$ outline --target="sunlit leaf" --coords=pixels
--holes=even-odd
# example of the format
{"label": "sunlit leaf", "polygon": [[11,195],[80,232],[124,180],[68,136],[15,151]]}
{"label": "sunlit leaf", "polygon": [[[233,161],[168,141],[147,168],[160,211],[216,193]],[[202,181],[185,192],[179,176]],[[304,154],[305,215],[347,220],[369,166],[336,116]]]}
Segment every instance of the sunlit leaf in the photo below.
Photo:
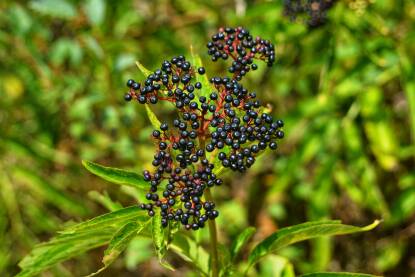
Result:
{"label": "sunlit leaf", "polygon": [[152,219],[152,233],[153,241],[157,255],[159,259],[160,264],[166,268],[171,270],[175,270],[174,269],[168,262],[163,259],[166,253],[166,251],[165,230],[162,226],[161,221],[161,214],[158,212],[156,212]]}
{"label": "sunlit leaf", "polygon": [[151,73],[152,75],[152,72],[143,66],[140,62],[136,61],[136,64],[139,69],[144,76],[146,77],[150,75]]}
{"label": "sunlit leaf", "polygon": [[107,3],[103,0],[87,0],[84,5],[84,9],[87,15],[88,19],[93,25],[97,25],[101,24],[105,16],[106,4]]}
{"label": "sunlit leaf", "polygon": [[215,89],[209,81],[206,73],[202,75],[197,73],[198,68],[203,66],[202,60],[198,54],[194,53],[193,48],[192,46],[191,49],[192,62],[195,72],[196,70],[195,76],[196,82],[200,82],[202,84],[202,88],[199,90],[195,90],[197,91],[199,96],[204,96],[208,98],[209,98],[210,93]]}
{"label": "sunlit leaf", "polygon": [[34,10],[42,14],[54,17],[65,18],[71,18],[75,16],[76,16],[76,10],[74,6],[69,2],[65,0],[35,0],[30,2],[30,7]]}
{"label": "sunlit leaf", "polygon": [[150,104],[145,104],[145,108],[146,108],[147,115],[152,125],[155,129],[159,129],[161,124],[157,117],[151,109],[149,105]]}

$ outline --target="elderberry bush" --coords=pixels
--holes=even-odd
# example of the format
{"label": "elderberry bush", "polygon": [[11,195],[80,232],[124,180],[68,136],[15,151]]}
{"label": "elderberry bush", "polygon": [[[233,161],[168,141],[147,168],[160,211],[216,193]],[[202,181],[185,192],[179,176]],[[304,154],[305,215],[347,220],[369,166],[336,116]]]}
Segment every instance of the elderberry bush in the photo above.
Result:
{"label": "elderberry bush", "polygon": [[[241,27],[235,28],[220,28],[207,44],[208,52],[213,62],[220,60],[231,60],[227,75],[210,78],[210,87],[203,87],[195,76],[206,74],[204,66],[196,68],[182,55],[163,61],[160,68],[156,70],[143,81],[127,80],[129,91],[124,97],[126,101],[135,101],[141,104],[156,104],[160,101],[169,101],[177,108],[177,117],[170,122],[162,122],[158,129],[153,131],[152,136],[156,144],[156,148],[153,163],[154,169],[143,171],[144,178],[149,184],[149,191],[146,196],[149,203],[143,203],[139,206],[148,212],[149,217],[157,212],[161,212],[162,226],[166,227],[171,222],[180,222],[187,229],[196,230],[203,227],[208,220],[214,220],[219,214],[213,202],[204,200],[204,193],[211,187],[220,186],[223,182],[221,178],[215,174],[215,165],[243,173],[254,164],[258,155],[268,149],[275,150],[278,146],[277,141],[285,136],[281,129],[284,124],[282,120],[273,118],[270,114],[266,113],[257,97],[257,93],[248,91],[240,82],[250,71],[259,68],[255,61],[262,61],[271,67],[275,60],[275,51],[272,43],[259,37],[253,37],[248,30]],[[202,95],[201,90],[210,90],[206,97]]]}

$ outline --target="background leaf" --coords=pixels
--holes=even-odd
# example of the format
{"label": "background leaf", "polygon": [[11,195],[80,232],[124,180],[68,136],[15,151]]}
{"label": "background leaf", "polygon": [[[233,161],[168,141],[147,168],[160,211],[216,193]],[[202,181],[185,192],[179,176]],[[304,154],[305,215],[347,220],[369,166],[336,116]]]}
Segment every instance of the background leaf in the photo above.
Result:
{"label": "background leaf", "polygon": [[55,17],[64,18],[68,19],[74,17],[76,14],[76,10],[73,5],[69,2],[65,0],[35,0],[30,2],[30,7],[34,10],[45,15],[47,15]]}
{"label": "background leaf", "polygon": [[337,272],[321,272],[319,273],[313,273],[301,275],[301,277],[377,277],[374,275],[358,273]]}
{"label": "background leaf", "polygon": [[103,0],[87,0],[84,5],[84,8],[90,22],[94,25],[98,25],[102,23],[104,19],[106,10],[106,2]]}
{"label": "background leaf", "polygon": [[252,227],[248,227],[239,234],[232,244],[231,249],[231,256],[233,260],[239,252],[244,247],[251,237],[255,234],[256,230],[256,228]]}

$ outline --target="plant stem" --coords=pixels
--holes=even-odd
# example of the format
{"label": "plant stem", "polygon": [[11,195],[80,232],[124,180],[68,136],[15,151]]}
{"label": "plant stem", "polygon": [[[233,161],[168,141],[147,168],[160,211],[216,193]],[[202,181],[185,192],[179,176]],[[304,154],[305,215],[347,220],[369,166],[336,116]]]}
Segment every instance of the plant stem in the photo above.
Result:
{"label": "plant stem", "polygon": [[[218,253],[217,248],[217,229],[215,220],[208,220],[209,231],[210,241],[210,249],[211,263],[211,267],[212,277],[218,277],[219,275]],[[206,129],[204,129],[205,112],[203,112],[202,117],[202,123],[200,127],[199,140],[199,145],[201,149],[205,149],[205,138],[206,140],[205,133]],[[205,191],[205,197],[207,201],[209,201],[213,202],[213,198],[210,190],[208,186]],[[206,158],[206,156],[204,153],[203,157]]]}
{"label": "plant stem", "polygon": [[[219,275],[218,253],[217,248],[217,231],[216,224],[215,220],[209,220],[208,223],[209,227],[210,243],[211,251],[210,249],[211,255],[211,267],[212,277],[218,277]],[[212,195],[209,188],[207,188],[205,192],[206,198],[206,200],[211,201],[213,200]]]}

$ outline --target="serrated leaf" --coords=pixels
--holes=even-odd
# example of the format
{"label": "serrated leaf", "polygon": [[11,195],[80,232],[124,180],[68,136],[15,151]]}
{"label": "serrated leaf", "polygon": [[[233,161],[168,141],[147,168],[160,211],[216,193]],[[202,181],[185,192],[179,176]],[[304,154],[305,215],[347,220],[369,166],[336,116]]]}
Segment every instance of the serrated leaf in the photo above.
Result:
{"label": "serrated leaf", "polygon": [[91,249],[99,247],[106,244],[111,237],[111,230],[102,230],[98,232],[90,232],[87,237],[80,238],[74,235],[73,239],[68,239],[61,242],[52,240],[48,244],[44,245],[40,244],[27,256],[18,264],[23,269],[17,276],[21,277],[24,276],[33,276],[60,262],[64,261],[81,254]]}
{"label": "serrated leaf", "polygon": [[117,259],[120,254],[124,251],[133,238],[139,234],[144,228],[148,222],[141,224],[137,222],[129,222],[121,228],[115,233],[111,239],[107,248],[104,253],[105,254],[102,260],[104,266],[94,273],[87,276],[91,277],[96,275],[103,271]]}
{"label": "serrated leaf", "polygon": [[81,223],[68,227],[64,230],[59,233],[64,234],[70,234],[84,232],[91,230],[110,227],[119,226],[122,222],[133,221],[133,220],[137,221],[144,222],[148,220],[148,216],[146,212],[136,206],[131,206],[120,210],[102,215]]}
{"label": "serrated leaf", "polygon": [[110,241],[114,234],[120,227],[125,225],[130,222],[144,222],[149,219],[142,210],[137,207],[129,207],[118,211],[100,216],[68,228],[64,230],[59,234],[46,243],[42,243],[36,246],[29,255],[24,258],[18,265],[23,269],[17,276],[31,276],[36,275],[56,264],[74,257],[94,248],[96,248],[106,244]]}
{"label": "serrated leaf", "polygon": [[341,224],[341,222],[337,220],[331,220],[329,221],[319,221],[309,222],[284,228],[281,229],[271,235],[258,244],[252,251],[249,257],[249,267],[256,263],[260,258],[268,254],[275,252],[280,249],[291,244],[302,241],[319,237],[325,236],[342,235],[372,230],[381,222],[377,220],[373,223],[364,227],[359,227]]}
{"label": "serrated leaf", "polygon": [[154,245],[158,256],[163,257],[165,253],[164,234],[164,230],[162,226],[161,221],[162,218],[160,213],[156,212],[152,219],[152,233]]}
{"label": "serrated leaf", "polygon": [[157,117],[151,109],[149,105],[147,104],[145,104],[146,112],[149,119],[152,125],[155,129],[159,129],[161,124]]}
{"label": "serrated leaf", "polygon": [[149,186],[142,176],[134,172],[121,169],[103,166],[89,161],[83,160],[82,163],[87,170],[103,179],[115,184],[126,185],[137,188],[142,190],[146,190]]}
{"label": "serrated leaf", "polygon": [[248,227],[241,233],[239,235],[234,241],[231,247],[231,258],[234,259],[242,248],[244,247],[249,240],[254,234],[256,232],[256,228],[252,227]]}
{"label": "serrated leaf", "polygon": [[339,272],[320,272],[318,273],[311,273],[302,275],[299,277],[380,277],[376,275],[375,275],[359,273]]}
{"label": "serrated leaf", "polygon": [[150,76],[148,75],[152,74],[152,72],[146,68],[138,61],[136,61],[136,64],[139,69],[145,77]]}
{"label": "serrated leaf", "polygon": [[153,241],[158,258],[161,265],[166,268],[173,271],[175,270],[170,264],[163,259],[165,255],[166,251],[165,233],[161,223],[162,218],[160,213],[156,212],[152,219],[152,233]]}

